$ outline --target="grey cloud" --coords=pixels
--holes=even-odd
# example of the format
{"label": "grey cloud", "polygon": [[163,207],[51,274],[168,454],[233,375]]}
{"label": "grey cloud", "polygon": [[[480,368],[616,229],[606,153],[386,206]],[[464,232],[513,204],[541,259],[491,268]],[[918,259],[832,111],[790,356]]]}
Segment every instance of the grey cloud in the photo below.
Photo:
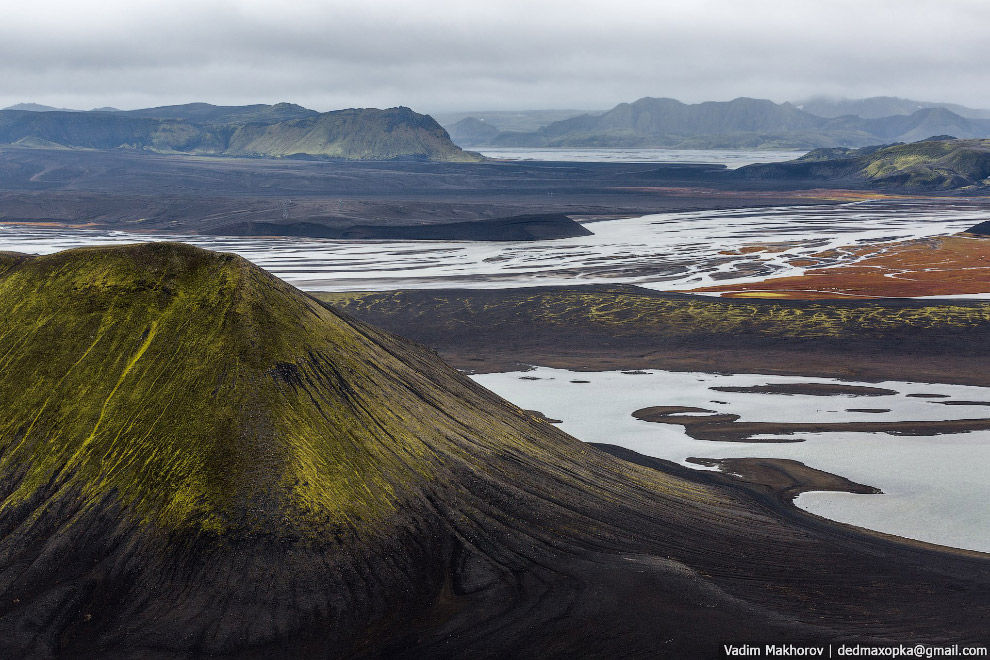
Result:
{"label": "grey cloud", "polygon": [[983,87],[990,8],[976,1],[806,0],[788,3],[731,0],[573,2],[371,2],[360,8],[354,2],[219,0],[130,3],[57,3],[17,8],[6,16],[0,35],[0,104],[31,101],[74,107],[151,105],[199,100],[225,104],[289,100],[323,110],[340,107],[406,105],[422,110],[540,107],[606,108],[647,95],[669,96],[688,101],[729,99],[741,95],[787,100],[818,93],[858,96],[888,94],[990,107],[990,92]]}

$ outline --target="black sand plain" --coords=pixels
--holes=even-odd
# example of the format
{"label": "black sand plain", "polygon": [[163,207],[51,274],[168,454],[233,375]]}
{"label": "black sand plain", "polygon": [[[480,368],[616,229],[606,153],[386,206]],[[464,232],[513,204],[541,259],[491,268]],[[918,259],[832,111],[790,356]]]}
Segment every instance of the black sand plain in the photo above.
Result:
{"label": "black sand plain", "polygon": [[[224,158],[75,150],[44,150],[4,147],[0,151],[0,208],[4,222],[39,222],[137,231],[242,235],[257,234],[368,238],[418,238],[414,230],[398,236],[396,228],[490,221],[524,215],[566,215],[577,220],[626,217],[658,212],[749,207],[782,204],[838,203],[846,199],[835,193],[847,182],[782,182],[741,179],[720,165],[637,163],[515,162],[441,163],[402,160],[385,162]],[[496,223],[490,233],[450,234],[450,238],[504,240]],[[378,235],[372,228],[393,228]]]}

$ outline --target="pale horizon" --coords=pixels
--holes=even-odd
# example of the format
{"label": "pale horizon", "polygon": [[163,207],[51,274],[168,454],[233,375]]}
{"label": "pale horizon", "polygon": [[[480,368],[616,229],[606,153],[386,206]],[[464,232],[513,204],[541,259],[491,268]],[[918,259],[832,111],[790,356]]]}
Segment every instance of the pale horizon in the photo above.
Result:
{"label": "pale horizon", "polygon": [[288,0],[276,8],[260,0],[182,0],[136,4],[119,0],[96,3],[57,2],[19,5],[5,11],[5,36],[0,42],[1,108],[25,102],[76,109],[110,106],[131,109],[202,101],[220,105],[290,102],[320,111],[352,107],[407,106],[424,113],[557,108],[600,111],[647,96],[676,98],[686,103],[729,100],[741,96],[791,102],[817,96],[856,98],[886,96],[990,108],[990,92],[984,84],[990,7],[974,0],[944,2],[820,0],[782,5],[766,1],[703,0],[649,3],[618,0],[605,7],[589,1],[527,3],[517,0],[467,5],[448,0],[414,4],[385,0],[359,7],[350,3]]}

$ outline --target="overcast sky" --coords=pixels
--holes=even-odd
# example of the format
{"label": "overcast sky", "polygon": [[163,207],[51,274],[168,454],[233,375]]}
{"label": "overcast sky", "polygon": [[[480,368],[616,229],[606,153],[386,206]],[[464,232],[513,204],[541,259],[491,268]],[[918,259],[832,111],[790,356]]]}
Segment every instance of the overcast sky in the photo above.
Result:
{"label": "overcast sky", "polygon": [[125,109],[197,101],[226,104],[290,101],[318,110],[405,105],[424,113],[456,110],[561,108],[604,109],[645,96],[670,96],[689,103],[749,96],[784,101],[822,94],[854,97],[888,95],[990,108],[990,3],[985,0],[688,0],[667,1],[595,0],[53,0],[42,2],[6,0],[0,25],[0,107],[26,101],[82,109],[108,105]]}

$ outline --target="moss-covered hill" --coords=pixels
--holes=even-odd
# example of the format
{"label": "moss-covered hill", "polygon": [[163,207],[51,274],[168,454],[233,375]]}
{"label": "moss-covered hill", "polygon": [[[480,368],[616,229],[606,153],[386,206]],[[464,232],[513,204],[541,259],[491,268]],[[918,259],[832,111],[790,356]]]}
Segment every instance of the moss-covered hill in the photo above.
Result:
{"label": "moss-covered hill", "polygon": [[363,160],[392,160],[398,158],[415,158],[449,162],[482,160],[476,155],[462,150],[453,143],[446,132],[430,116],[417,114],[406,107],[383,109],[351,109],[322,114],[312,117],[264,125],[255,123],[238,126],[229,141],[224,155],[237,155],[278,157],[304,155]]}
{"label": "moss-covered hill", "polygon": [[990,140],[980,140],[931,139],[904,145],[894,145],[864,156],[859,171],[864,178],[879,185],[941,189],[982,188],[990,186]]}
{"label": "moss-covered hill", "polygon": [[839,632],[894,639],[912,624],[913,641],[941,639],[945,630],[983,631],[990,583],[980,563],[869,542],[861,547],[794,524],[714,479],[641,467],[596,451],[473,384],[426,349],[341,315],[241,259],[176,244],[71,250],[45,257],[0,256],[0,657],[180,660],[214,658],[710,657],[722,641],[747,638],[823,640]]}
{"label": "moss-covered hill", "polygon": [[384,109],[354,109],[317,113],[286,104],[238,108],[196,107],[204,104],[177,107],[128,112],[58,112],[0,111],[0,143],[36,148],[118,149],[169,154],[268,157],[299,157],[362,160],[414,159],[451,162],[474,162],[482,160],[479,155],[464,151],[451,142],[447,132],[430,117],[403,107]]}
{"label": "moss-covered hill", "polygon": [[917,142],[859,149],[833,148],[815,150],[796,160],[781,163],[753,165],[739,168],[734,176],[751,179],[773,179],[826,180],[865,184],[876,187],[927,190],[980,190],[990,186],[990,139],[956,139],[949,137],[938,136]]}
{"label": "moss-covered hill", "polygon": [[[143,246],[81,249],[35,258],[6,254],[0,260],[0,649],[5,657],[83,656],[185,658],[220,652],[240,657],[351,657],[359,647],[376,656],[397,643],[414,657],[460,656],[472,638],[503,632],[483,644],[534,651],[557,638],[527,638],[530,625],[582,626],[603,616],[599,602],[566,608],[584,580],[606,585],[620,598],[644,577],[606,559],[608,578],[587,558],[603,552],[644,550],[668,534],[637,507],[665,507],[685,530],[716,506],[728,522],[748,509],[729,495],[602,455],[468,381],[422,348],[344,317],[238,257],[164,243]],[[667,566],[646,568],[646,580],[676,580],[690,593],[709,588]],[[631,632],[636,649],[649,646],[654,625]],[[596,633],[598,647],[619,643]],[[765,519],[767,539],[775,526]]]}
{"label": "moss-covered hill", "polygon": [[[5,413],[0,428],[6,442],[0,466],[23,471],[2,505],[5,511],[30,501],[56,480],[62,488],[77,486],[87,508],[112,491],[139,515],[141,522],[169,530],[192,529],[221,533],[326,531],[360,522],[378,522],[395,509],[405,486],[432,476],[415,418],[395,419],[384,401],[404,398],[387,383],[369,383],[370,372],[394,368],[386,352],[337,317],[237,258],[166,245],[117,250],[80,250],[21,262],[2,279],[4,358],[0,395]],[[404,441],[387,450],[366,435],[369,425]],[[328,423],[333,424],[338,443],[313,444]],[[322,386],[323,403],[306,395],[308,384]],[[384,419],[372,424],[364,411],[369,406],[379,410]],[[341,405],[365,399],[364,405]]]}

